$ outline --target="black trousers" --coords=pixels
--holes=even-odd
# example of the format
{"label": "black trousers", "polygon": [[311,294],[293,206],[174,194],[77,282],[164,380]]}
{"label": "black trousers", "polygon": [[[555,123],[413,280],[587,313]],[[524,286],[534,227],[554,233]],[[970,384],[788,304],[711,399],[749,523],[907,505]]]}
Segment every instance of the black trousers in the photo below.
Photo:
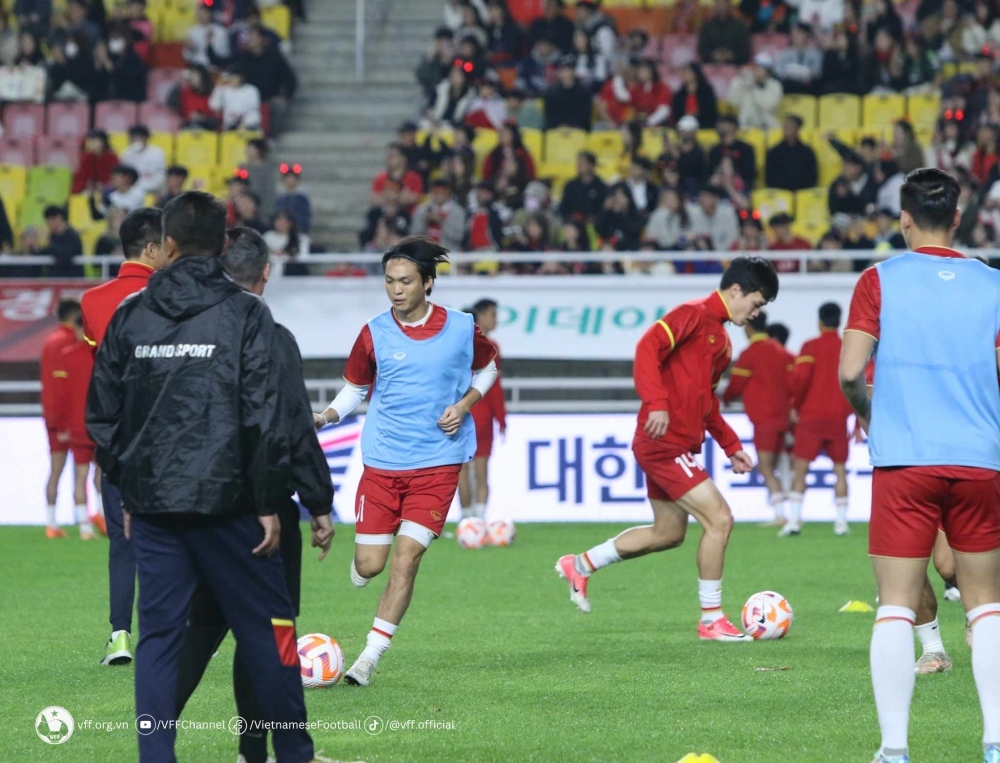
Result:
{"label": "black trousers", "polygon": [[112,631],[124,630],[131,633],[135,592],[136,562],[131,541],[125,537],[124,530],[122,504],[118,491],[108,480],[106,475],[102,475],[101,494],[109,541],[109,556],[108,561],[109,583],[110,621]]}

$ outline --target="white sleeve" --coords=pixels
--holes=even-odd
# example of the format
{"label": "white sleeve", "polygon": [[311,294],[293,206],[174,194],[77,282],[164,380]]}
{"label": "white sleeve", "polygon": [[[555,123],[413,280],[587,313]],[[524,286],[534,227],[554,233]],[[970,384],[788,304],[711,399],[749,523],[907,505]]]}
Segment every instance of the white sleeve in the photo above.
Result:
{"label": "white sleeve", "polygon": [[360,404],[364,401],[367,395],[369,387],[365,386],[354,385],[349,382],[345,385],[328,407],[336,411],[340,421],[357,409]]}
{"label": "white sleeve", "polygon": [[484,398],[498,377],[498,369],[495,360],[492,360],[487,366],[478,371],[474,372],[472,380],[471,387],[479,391]]}

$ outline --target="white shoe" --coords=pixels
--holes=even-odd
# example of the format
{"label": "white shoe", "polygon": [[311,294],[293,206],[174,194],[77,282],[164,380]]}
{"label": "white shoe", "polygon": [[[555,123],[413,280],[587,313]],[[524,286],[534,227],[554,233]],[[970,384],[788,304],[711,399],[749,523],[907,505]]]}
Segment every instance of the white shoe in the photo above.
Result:
{"label": "white shoe", "polygon": [[946,587],[945,589],[944,596],[945,600],[951,602],[960,602],[962,597],[960,590],[956,587]]}
{"label": "white shoe", "polygon": [[801,523],[796,523],[789,520],[778,533],[778,537],[786,537],[794,535],[796,536],[801,533]]}
{"label": "white shoe", "polygon": [[947,654],[943,652],[937,653],[923,653],[915,665],[915,675],[928,675],[936,673],[943,673],[951,671],[953,666],[952,662]]}
{"label": "white shoe", "polygon": [[377,664],[368,658],[363,657],[359,657],[345,675],[345,681],[350,685],[367,687],[370,683]]}
{"label": "white shoe", "polygon": [[847,520],[835,522],[834,527],[834,532],[835,536],[843,536],[848,535],[850,531]]}

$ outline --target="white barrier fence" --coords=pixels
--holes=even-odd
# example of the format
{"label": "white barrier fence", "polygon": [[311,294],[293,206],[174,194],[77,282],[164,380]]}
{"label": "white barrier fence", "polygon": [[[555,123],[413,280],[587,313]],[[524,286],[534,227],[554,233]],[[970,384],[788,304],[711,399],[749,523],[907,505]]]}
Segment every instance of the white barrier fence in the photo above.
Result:
{"label": "white barrier fence", "polygon": [[[496,436],[490,468],[491,480],[490,517],[508,517],[517,522],[546,521],[648,521],[650,514],[645,489],[645,478],[629,451],[635,425],[634,414],[538,415],[510,415],[506,439]],[[49,462],[45,427],[39,418],[0,418],[0,461],[5,467],[5,478],[0,489],[0,524],[43,524],[45,516],[44,488]],[[352,417],[339,427],[327,427],[319,435],[336,489],[335,507],[341,521],[353,522],[356,486],[362,470],[359,438],[364,417]],[[698,459],[715,480],[740,522],[771,519],[765,488],[759,474],[734,475],[722,450],[710,440]],[[811,470],[803,512],[807,520],[830,521],[834,518],[833,475],[831,462],[822,457]],[[853,521],[868,521],[870,507],[871,477],[867,446],[852,443],[848,466],[851,502],[849,518]],[[60,485],[58,517],[63,524],[73,523],[72,486],[68,467]],[[742,438],[749,453],[754,456],[749,420],[742,414],[726,414],[726,418]],[[458,516],[457,502],[448,517],[454,522]]]}

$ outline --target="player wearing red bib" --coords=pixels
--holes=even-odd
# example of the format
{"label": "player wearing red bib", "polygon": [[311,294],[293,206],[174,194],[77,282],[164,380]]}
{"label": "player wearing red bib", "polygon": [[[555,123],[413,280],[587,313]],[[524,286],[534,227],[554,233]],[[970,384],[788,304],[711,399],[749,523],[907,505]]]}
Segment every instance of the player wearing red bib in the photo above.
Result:
{"label": "player wearing red bib", "polygon": [[723,275],[719,289],[707,297],[678,306],[653,325],[637,344],[634,368],[635,386],[642,402],[632,448],[637,461],[646,474],[647,488],[654,518],[653,525],[632,528],[582,554],[562,556],[555,569],[569,583],[570,599],[583,612],[591,611],[586,587],[593,572],[613,563],[676,547],[683,544],[690,516],[694,516],[704,529],[697,553],[699,598],[702,612],[697,631],[702,640],[733,641],[751,640],[732,625],[722,610],[722,581],[725,553],[733,523],[732,511],[707,472],[694,460],[708,431],[724,450],[736,474],[748,473],[754,466],[731,427],[725,422],[714,390],[731,359],[731,345],[724,323],[742,326],[778,295],[778,279],[772,265],[764,258],[736,258]]}

